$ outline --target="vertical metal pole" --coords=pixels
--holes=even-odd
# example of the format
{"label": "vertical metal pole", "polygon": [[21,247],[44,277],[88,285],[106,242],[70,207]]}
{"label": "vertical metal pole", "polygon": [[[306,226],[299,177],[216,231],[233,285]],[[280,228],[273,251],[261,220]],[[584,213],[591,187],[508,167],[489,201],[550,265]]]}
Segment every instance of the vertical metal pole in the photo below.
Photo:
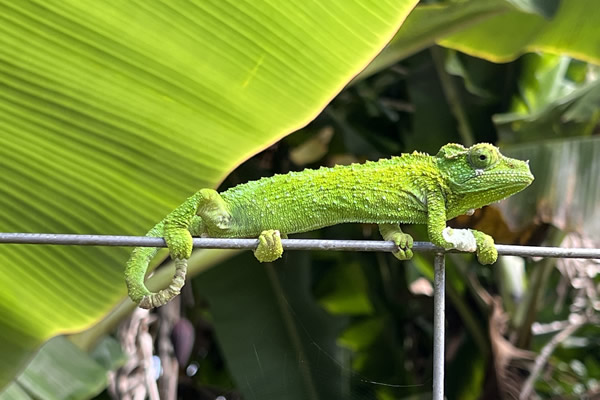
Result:
{"label": "vertical metal pole", "polygon": [[444,387],[445,335],[445,256],[442,254],[436,254],[434,264],[434,296],[433,347],[433,400],[444,400]]}

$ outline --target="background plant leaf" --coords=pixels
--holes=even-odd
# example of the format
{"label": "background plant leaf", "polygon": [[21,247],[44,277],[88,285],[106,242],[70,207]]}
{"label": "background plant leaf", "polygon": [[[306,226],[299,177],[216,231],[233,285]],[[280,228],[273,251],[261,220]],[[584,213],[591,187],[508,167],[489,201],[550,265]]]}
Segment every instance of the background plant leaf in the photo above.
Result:
{"label": "background plant leaf", "polygon": [[393,64],[434,44],[438,40],[455,32],[460,31],[498,14],[503,14],[511,9],[507,1],[499,0],[477,0],[462,2],[450,2],[438,4],[421,4],[416,7],[396,34],[389,44],[359,76],[360,79],[371,75]]}
{"label": "background plant leaf", "polygon": [[[589,218],[600,213],[600,182],[597,171],[600,171],[600,138],[596,137],[553,140],[509,146],[510,155],[521,157],[526,154],[530,160],[532,172],[536,178],[527,195],[518,195],[500,204],[503,213],[512,226],[521,228],[535,218],[543,222],[551,224],[565,232],[574,232],[591,241],[590,243],[598,243],[597,237],[600,233],[600,222],[595,218]],[[515,202],[519,202],[519,207],[515,207]]]}
{"label": "background plant leaf", "polygon": [[[339,3],[251,1],[154,2],[115,0],[99,3],[91,0],[19,1],[0,0],[0,219],[0,231],[142,234],[199,187],[212,187],[242,160],[308,122],[384,46],[417,1],[411,0],[383,3],[368,0]],[[59,333],[77,331],[96,323],[125,293],[122,271],[129,249],[26,246],[0,247],[0,387],[4,385],[43,341]]]}
{"label": "background plant leaf", "polygon": [[[596,22],[600,17],[600,11],[595,0],[570,0],[560,2],[560,6],[552,18],[544,18],[551,15],[553,4],[542,15],[535,13],[530,13],[515,9],[487,19],[478,24],[451,35],[437,42],[444,46],[459,50],[468,54],[497,62],[509,62],[526,52],[542,51],[552,54],[563,54],[578,59],[598,64],[600,60],[600,47],[596,33]],[[537,6],[531,9],[540,11]]]}
{"label": "background plant leaf", "polygon": [[[90,398],[99,393],[106,385],[108,371],[116,367],[115,360],[120,364],[125,363],[125,358],[116,340],[109,337],[105,338],[95,349],[97,360],[80,349],[63,336],[58,336],[46,342],[32,360],[29,366],[0,396],[4,400],[30,399],[37,398],[50,400],[77,399]],[[56,360],[63,358],[68,358],[69,363],[57,363]]]}
{"label": "background plant leaf", "polygon": [[210,301],[214,326],[233,377],[245,397],[261,399],[306,399],[339,398],[347,383],[342,380],[343,372],[339,370],[336,359],[340,357],[340,349],[335,348],[335,342],[345,318],[331,316],[317,304],[311,293],[312,276],[309,253],[296,252],[291,256],[286,256],[285,265],[257,264],[250,253],[245,252],[216,268],[209,270],[194,282],[194,289]]}
{"label": "background plant leaf", "polygon": [[495,62],[508,62],[527,52],[543,51],[552,54],[562,54],[590,62],[599,63],[600,57],[600,48],[595,38],[595,22],[599,16],[593,0],[550,1],[530,0],[472,0],[456,2],[445,2],[437,4],[420,4],[410,15],[386,48],[358,77],[363,79],[437,43],[450,48],[456,49],[468,54]]}

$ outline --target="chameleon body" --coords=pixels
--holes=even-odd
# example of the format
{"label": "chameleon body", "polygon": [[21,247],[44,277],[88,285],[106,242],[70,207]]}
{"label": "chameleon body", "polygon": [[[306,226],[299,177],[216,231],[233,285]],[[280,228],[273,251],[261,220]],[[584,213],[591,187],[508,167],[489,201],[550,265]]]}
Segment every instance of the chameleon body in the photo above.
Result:
{"label": "chameleon body", "polygon": [[[219,237],[259,237],[259,245],[254,252],[257,259],[262,262],[273,261],[282,256],[281,238],[288,234],[308,231],[340,223],[377,223],[384,239],[394,241],[398,248],[394,255],[401,260],[412,258],[412,238],[401,231],[399,224],[427,224],[430,241],[446,250],[456,247],[443,236],[447,220],[507,197],[527,187],[534,179],[526,162],[503,156],[495,146],[484,143],[467,148],[457,144],[449,144],[442,147],[436,156],[416,152],[378,161],[277,175],[239,185],[221,193],[208,189],[202,189],[189,198],[148,232],[146,236],[163,237],[176,264],[176,273],[169,287],[156,293],[151,293],[143,284],[148,265],[158,249],[152,248],[135,248],[127,265],[125,274],[130,297],[143,308],[150,308],[162,305],[178,294],[184,283],[187,262],[192,250],[192,236]],[[496,262],[497,254],[492,237],[471,229],[476,245],[478,260],[485,265]]]}

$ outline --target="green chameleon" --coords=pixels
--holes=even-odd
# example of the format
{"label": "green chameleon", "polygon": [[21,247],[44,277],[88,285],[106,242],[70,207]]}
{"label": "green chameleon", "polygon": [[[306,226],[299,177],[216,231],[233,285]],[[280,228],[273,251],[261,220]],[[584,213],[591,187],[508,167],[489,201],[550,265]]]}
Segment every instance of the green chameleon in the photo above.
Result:
{"label": "green chameleon", "polygon": [[463,238],[457,235],[452,239],[453,230],[446,227],[446,221],[521,191],[534,181],[528,163],[503,156],[494,145],[482,143],[468,148],[455,144],[448,144],[442,147],[436,156],[416,152],[378,161],[277,175],[239,185],[221,193],[211,189],[201,189],[168,215],[148,232],[147,236],[164,238],[176,266],[175,275],[170,285],[157,293],[151,293],[143,283],[149,263],[157,252],[157,248],[135,248],[127,265],[125,274],[130,298],[144,308],[153,308],[164,304],[177,295],[184,284],[188,258],[192,251],[192,236],[239,238],[244,237],[258,237],[259,243],[254,253],[259,262],[270,262],[280,258],[283,252],[281,241],[288,234],[308,231],[341,223],[377,223],[384,239],[394,242],[399,248],[394,254],[400,261],[412,258],[413,237],[401,231],[399,224],[426,224],[429,238],[435,245],[445,249],[458,248],[477,252],[479,263],[490,264],[496,261],[498,253],[490,236],[476,230],[457,230],[470,235],[471,246],[462,244]]}

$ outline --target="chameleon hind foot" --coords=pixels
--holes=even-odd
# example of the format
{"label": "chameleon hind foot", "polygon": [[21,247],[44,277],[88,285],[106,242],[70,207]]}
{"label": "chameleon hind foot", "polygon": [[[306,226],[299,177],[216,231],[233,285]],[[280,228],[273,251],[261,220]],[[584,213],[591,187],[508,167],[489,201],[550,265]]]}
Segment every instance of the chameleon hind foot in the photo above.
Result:
{"label": "chameleon hind foot", "polygon": [[281,233],[277,230],[264,230],[258,238],[259,243],[254,253],[255,256],[259,262],[271,262],[276,260],[281,257],[283,253],[283,249],[281,241]]}

